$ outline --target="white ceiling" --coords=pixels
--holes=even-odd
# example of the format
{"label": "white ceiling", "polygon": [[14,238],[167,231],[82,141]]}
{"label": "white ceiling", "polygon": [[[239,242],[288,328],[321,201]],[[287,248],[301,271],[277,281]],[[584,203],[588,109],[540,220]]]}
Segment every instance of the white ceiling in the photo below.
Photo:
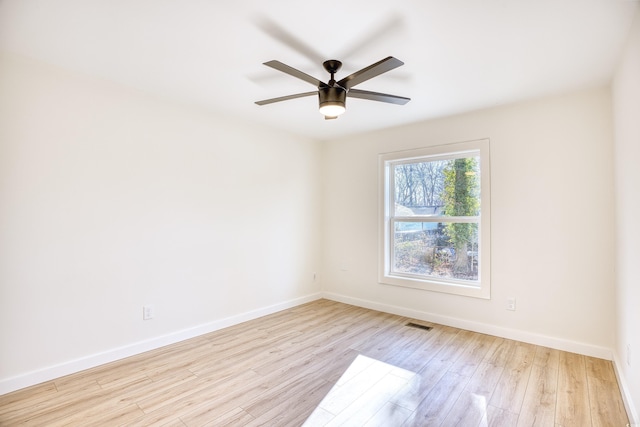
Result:
{"label": "white ceiling", "polygon": [[[0,0],[0,48],[183,102],[199,104],[214,111],[224,109],[237,116],[316,139],[328,139],[561,92],[608,83],[639,3],[634,0],[373,0],[308,2],[288,0],[236,0],[232,1],[198,0]],[[390,55],[406,62],[402,67],[361,84],[358,88],[411,97],[411,101],[404,106],[348,98],[346,113],[337,120],[325,121],[317,110],[317,97],[307,97],[259,107],[253,101],[314,90],[309,84],[260,64],[274,58],[327,82],[328,77],[319,60],[311,61],[312,49],[320,58],[341,60],[344,64],[338,79]],[[269,34],[268,28],[289,34],[304,46],[296,48]]]}

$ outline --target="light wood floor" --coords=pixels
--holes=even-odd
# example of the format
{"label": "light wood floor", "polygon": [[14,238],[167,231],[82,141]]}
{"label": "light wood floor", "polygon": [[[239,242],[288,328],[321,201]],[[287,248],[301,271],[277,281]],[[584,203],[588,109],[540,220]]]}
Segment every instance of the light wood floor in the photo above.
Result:
{"label": "light wood floor", "polygon": [[420,324],[434,326],[430,332],[405,325],[410,319],[325,300],[321,300],[173,345],[16,392],[0,396],[0,425],[75,426],[259,426],[342,425],[393,426],[624,426],[628,423],[611,362],[416,320]]}

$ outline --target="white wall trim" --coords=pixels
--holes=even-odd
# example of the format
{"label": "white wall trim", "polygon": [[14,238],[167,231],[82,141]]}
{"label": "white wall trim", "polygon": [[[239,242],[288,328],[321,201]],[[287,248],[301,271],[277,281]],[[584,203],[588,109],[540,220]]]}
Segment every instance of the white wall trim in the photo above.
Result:
{"label": "white wall trim", "polygon": [[323,292],[322,297],[330,300],[389,313],[472,331],[533,344],[608,360],[612,360],[612,350],[607,348],[529,332],[457,318],[439,315],[403,307],[366,300],[329,292]]}
{"label": "white wall trim", "polygon": [[192,338],[244,322],[268,315],[322,298],[320,293],[313,294],[242,313],[179,331],[98,353],[9,378],[0,380],[0,395],[38,384],[108,363]]}
{"label": "white wall trim", "polygon": [[640,426],[640,419],[632,400],[628,385],[622,371],[619,367],[623,365],[616,351],[613,354],[613,364],[614,370],[618,383],[628,417],[629,417],[630,425],[634,427]]}

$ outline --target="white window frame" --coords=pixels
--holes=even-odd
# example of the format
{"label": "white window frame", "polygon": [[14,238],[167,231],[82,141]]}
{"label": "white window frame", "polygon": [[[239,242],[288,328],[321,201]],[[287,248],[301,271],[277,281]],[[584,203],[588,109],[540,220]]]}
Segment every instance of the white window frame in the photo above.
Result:
{"label": "white window frame", "polygon": [[[489,139],[441,145],[404,151],[379,154],[379,210],[380,214],[379,245],[379,268],[378,283],[480,298],[490,299],[490,268],[491,264],[490,243],[491,232],[490,227],[491,210],[490,193],[490,172]],[[395,194],[390,189],[394,179],[390,172],[392,166],[398,164],[465,157],[467,155],[480,157],[480,198],[481,212],[479,217],[414,216],[409,218],[392,216],[395,202]],[[479,259],[478,268],[478,281],[469,281],[391,272],[393,254],[394,229],[393,224],[394,220],[407,220],[419,222],[478,222],[478,236]]]}

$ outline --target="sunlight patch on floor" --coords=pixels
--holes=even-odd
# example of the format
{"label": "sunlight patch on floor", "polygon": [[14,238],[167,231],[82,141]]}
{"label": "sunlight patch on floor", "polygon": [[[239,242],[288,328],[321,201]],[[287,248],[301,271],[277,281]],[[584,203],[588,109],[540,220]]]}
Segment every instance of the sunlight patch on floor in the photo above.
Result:
{"label": "sunlight patch on floor", "polygon": [[413,409],[397,404],[403,401],[402,394],[411,392],[413,379],[420,378],[415,373],[365,356],[359,355],[352,363],[304,424],[305,427],[333,426],[346,424],[360,426],[381,426],[400,425],[412,414]]}

